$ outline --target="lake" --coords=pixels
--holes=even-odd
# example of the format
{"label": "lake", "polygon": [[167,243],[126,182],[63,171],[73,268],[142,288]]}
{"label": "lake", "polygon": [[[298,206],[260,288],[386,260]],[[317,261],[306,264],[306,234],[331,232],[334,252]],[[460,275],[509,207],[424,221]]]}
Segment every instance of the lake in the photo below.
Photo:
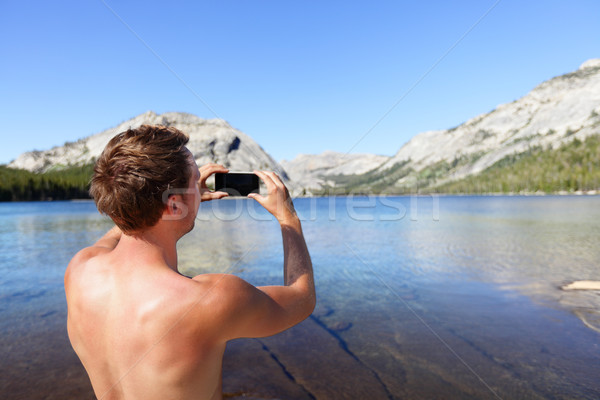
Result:
{"label": "lake", "polygon": [[[600,291],[564,291],[561,286],[577,280],[600,280],[600,196],[440,196],[414,197],[352,197],[300,198],[295,200],[314,265],[318,299],[317,308],[310,318],[284,333],[265,339],[239,339],[229,343],[224,362],[223,388],[227,398],[281,399],[598,399],[600,393]],[[66,307],[62,282],[64,270],[74,253],[98,239],[112,224],[98,213],[92,201],[73,202],[0,203],[0,397],[14,399],[79,399],[94,398],[84,370],[71,350],[66,334]],[[282,247],[279,225],[251,199],[202,202],[195,229],[178,243],[180,271],[190,276],[207,272],[233,272],[257,286],[282,283]]]}

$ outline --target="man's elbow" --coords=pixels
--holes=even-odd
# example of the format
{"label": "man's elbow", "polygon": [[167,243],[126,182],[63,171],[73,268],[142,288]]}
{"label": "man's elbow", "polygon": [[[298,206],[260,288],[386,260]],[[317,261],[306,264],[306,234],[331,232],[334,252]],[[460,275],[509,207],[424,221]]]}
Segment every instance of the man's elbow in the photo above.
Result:
{"label": "man's elbow", "polygon": [[313,278],[310,274],[305,274],[296,280],[292,285],[295,289],[297,294],[297,301],[299,301],[302,312],[304,319],[311,315],[316,305],[316,293]]}
{"label": "man's elbow", "polygon": [[314,287],[313,286],[311,293],[312,291],[309,302],[310,306],[310,313],[312,314],[316,306],[316,300],[317,302],[316,296],[316,292]]}
{"label": "man's elbow", "polygon": [[315,308],[316,304],[316,297],[315,293],[314,288],[304,288],[302,291],[298,292],[295,301],[294,309],[293,314],[294,324],[300,323],[309,317],[313,312]]}
{"label": "man's elbow", "polygon": [[303,302],[303,316],[302,320],[303,320],[309,317],[313,312],[316,306],[316,295],[314,289],[312,289],[307,294]]}

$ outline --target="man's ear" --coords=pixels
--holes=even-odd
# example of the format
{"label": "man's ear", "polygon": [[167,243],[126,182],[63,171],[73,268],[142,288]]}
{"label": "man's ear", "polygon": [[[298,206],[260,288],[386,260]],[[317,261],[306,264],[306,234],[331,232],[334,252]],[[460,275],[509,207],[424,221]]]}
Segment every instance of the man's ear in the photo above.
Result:
{"label": "man's ear", "polygon": [[177,220],[182,219],[186,217],[188,212],[188,206],[183,202],[183,198],[181,194],[172,194],[168,196],[165,202],[165,208],[163,212],[163,219],[170,220]]}

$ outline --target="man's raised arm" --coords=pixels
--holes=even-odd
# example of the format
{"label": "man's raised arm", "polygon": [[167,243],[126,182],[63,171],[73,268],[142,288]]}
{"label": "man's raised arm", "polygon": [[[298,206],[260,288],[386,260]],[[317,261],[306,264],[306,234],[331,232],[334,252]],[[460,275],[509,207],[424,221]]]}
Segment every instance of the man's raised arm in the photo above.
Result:
{"label": "man's raised arm", "polygon": [[300,221],[295,211],[287,189],[279,177],[272,172],[254,171],[265,183],[268,193],[266,197],[256,194],[248,195],[262,205],[265,209],[275,216],[281,226],[284,251],[284,286],[271,286],[255,287],[237,277],[229,276],[223,282],[225,291],[232,294],[230,298],[229,338],[242,337],[259,337],[270,336],[289,328],[307,318],[314,310],[316,299],[311,259],[304,239]]}

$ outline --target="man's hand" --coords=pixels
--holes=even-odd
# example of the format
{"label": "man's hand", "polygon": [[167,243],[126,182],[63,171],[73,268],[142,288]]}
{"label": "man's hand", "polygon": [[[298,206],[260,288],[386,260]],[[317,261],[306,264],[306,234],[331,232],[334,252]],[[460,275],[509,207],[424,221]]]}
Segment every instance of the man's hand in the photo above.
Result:
{"label": "man's hand", "polygon": [[106,234],[95,243],[92,247],[96,247],[107,248],[111,250],[115,248],[118,244],[122,236],[122,232],[120,228],[116,226],[109,230]]}
{"label": "man's hand", "polygon": [[265,183],[268,193],[266,197],[256,193],[249,194],[248,197],[255,199],[260,204],[278,220],[280,224],[286,224],[295,222],[298,219],[290,196],[288,190],[282,181],[274,172],[266,171],[253,171]]}
{"label": "man's hand", "polygon": [[226,173],[230,171],[223,166],[215,163],[211,163],[203,166],[199,168],[200,175],[200,179],[198,181],[199,190],[201,195],[200,200],[201,202],[208,201],[216,199],[220,199],[229,195],[225,192],[217,191],[212,191],[207,187],[206,182],[207,178],[217,172],[222,173]]}

